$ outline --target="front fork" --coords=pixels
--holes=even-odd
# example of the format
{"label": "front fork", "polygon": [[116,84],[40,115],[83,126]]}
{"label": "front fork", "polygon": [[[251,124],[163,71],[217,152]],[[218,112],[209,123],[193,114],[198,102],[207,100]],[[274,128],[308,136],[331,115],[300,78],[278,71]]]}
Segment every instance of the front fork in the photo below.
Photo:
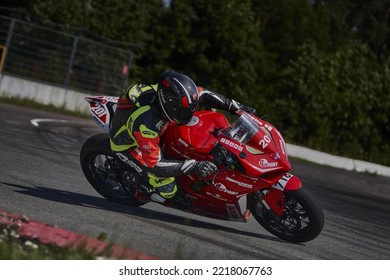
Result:
{"label": "front fork", "polygon": [[264,207],[272,213],[279,217],[283,216],[285,206],[284,199],[284,191],[291,191],[296,190],[302,187],[302,183],[299,178],[289,173],[287,173],[278,180],[275,184],[271,186],[271,188],[264,191],[259,190],[255,192],[255,196],[257,200],[261,202]]}

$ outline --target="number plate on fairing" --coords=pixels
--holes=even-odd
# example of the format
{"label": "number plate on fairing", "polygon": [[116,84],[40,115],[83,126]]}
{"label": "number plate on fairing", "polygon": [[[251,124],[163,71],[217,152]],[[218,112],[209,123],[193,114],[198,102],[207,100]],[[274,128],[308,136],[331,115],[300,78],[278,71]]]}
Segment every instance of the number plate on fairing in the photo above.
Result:
{"label": "number plate on fairing", "polygon": [[283,177],[278,180],[272,187],[281,191],[285,191],[284,190],[288,184],[291,179],[295,177],[295,178],[299,179],[293,175],[289,173],[286,173]]}
{"label": "number plate on fairing", "polygon": [[[89,108],[91,115],[97,124],[101,127],[108,133],[109,129],[109,125],[111,116],[107,106],[109,105],[112,106],[112,104],[116,104],[118,101],[118,97],[108,96],[89,96],[85,97],[85,99],[89,104]],[[109,104],[112,103],[111,105]]]}

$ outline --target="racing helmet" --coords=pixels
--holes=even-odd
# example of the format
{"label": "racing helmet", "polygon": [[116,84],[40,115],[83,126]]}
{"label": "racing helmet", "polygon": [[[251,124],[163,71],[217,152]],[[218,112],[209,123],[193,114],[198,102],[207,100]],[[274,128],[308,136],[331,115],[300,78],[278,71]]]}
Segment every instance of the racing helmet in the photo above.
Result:
{"label": "racing helmet", "polygon": [[199,101],[199,95],[197,87],[191,78],[185,75],[174,71],[167,71],[163,76],[158,85],[157,93],[161,111],[166,118],[172,123],[180,125],[184,125],[188,123],[197,109]]}

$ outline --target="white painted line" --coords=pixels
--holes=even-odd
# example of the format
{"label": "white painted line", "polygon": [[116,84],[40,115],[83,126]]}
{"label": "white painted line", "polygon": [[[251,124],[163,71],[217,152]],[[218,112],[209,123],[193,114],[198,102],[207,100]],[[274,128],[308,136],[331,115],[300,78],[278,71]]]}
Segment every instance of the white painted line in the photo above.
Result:
{"label": "white painted line", "polygon": [[30,123],[36,127],[40,126],[39,125],[39,123],[44,122],[51,122],[55,123],[53,122],[60,123],[76,123],[71,121],[66,120],[56,119],[33,119],[29,121],[32,122]]}

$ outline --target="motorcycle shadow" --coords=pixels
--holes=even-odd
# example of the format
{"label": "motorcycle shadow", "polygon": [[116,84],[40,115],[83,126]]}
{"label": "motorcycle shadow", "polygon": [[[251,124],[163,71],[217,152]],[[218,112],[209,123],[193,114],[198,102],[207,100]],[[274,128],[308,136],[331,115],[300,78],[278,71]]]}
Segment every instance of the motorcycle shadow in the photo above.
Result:
{"label": "motorcycle shadow", "polygon": [[[157,224],[163,224],[166,228],[166,223],[173,224],[177,224],[182,226],[207,229],[226,232],[239,235],[286,243],[290,243],[275,237],[241,230],[226,226],[199,220],[182,216],[141,207],[134,207],[113,202],[101,197],[64,190],[37,186],[27,186],[4,182],[0,182],[2,184],[18,188],[15,192],[47,200],[70,205],[92,208],[115,212],[125,214],[136,217],[152,220]],[[232,225],[237,222],[231,221]],[[177,228],[172,229],[177,231]]]}

